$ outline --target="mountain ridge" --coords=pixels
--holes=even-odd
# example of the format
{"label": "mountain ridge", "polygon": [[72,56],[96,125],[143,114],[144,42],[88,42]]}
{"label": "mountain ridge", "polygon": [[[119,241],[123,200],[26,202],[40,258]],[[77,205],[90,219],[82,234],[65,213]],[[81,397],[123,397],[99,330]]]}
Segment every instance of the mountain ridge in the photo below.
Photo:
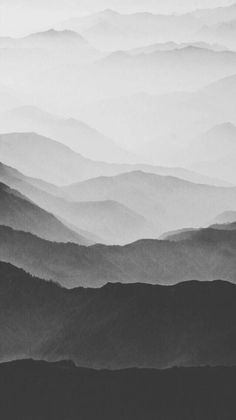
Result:
{"label": "mountain ridge", "polygon": [[[188,281],[192,279],[197,279],[202,281],[220,278],[234,283],[236,274],[235,254],[236,242],[236,230],[202,229],[191,237],[178,242],[163,240],[144,239],[124,246],[113,246],[101,245],[83,246],[70,243],[54,243],[38,238],[32,234],[13,230],[8,227],[0,226],[0,260],[13,264],[36,276],[46,279],[56,281],[70,289],[76,286],[93,287],[98,287],[108,282],[134,283],[139,282],[157,284],[174,284],[180,281]],[[43,261],[43,265],[38,264],[38,260]]]}
{"label": "mountain ridge", "polygon": [[166,368],[176,366],[224,365],[229,366],[235,363],[235,307],[236,285],[226,282],[189,282],[171,286],[160,286],[140,284],[108,284],[101,288],[78,288],[67,290],[53,283],[33,278],[22,271],[1,262],[0,267],[1,278],[0,293],[1,306],[0,317],[0,336],[5,336],[4,345],[0,348],[1,359],[33,357],[51,361],[70,359],[82,367],[116,369],[136,367],[143,368]]}
{"label": "mountain ridge", "polygon": [[65,226],[52,214],[45,211],[23,195],[17,190],[12,189],[0,181],[0,195],[1,199],[0,216],[0,224],[8,226],[18,230],[22,230],[26,232],[30,232],[42,238],[60,242],[73,242],[80,243],[85,245],[90,243],[87,239],[71,230]]}

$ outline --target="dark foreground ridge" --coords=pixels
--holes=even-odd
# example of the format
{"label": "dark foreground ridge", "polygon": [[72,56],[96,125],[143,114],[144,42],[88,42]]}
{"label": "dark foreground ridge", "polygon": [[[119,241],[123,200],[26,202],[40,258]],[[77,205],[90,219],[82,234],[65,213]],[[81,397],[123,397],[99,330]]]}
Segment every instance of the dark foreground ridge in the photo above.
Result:
{"label": "dark foreground ridge", "polygon": [[119,371],[99,371],[77,368],[70,362],[48,363],[40,361],[24,360],[0,365],[0,391],[1,417],[5,420],[105,420],[194,420],[236,420],[236,401],[235,397],[236,379],[236,368],[207,368],[177,368],[161,371],[156,370],[134,369]]}
{"label": "dark foreground ridge", "polygon": [[99,289],[88,289],[80,288],[69,290],[52,283],[34,277],[8,264],[0,263],[0,360],[6,360],[34,358],[54,361],[67,359],[72,360],[79,366],[90,368],[120,369],[132,367],[149,368],[167,368],[177,366],[236,366],[236,304],[236,285],[222,281],[208,282],[187,282],[173,286],[164,286],[141,284],[109,284]]}

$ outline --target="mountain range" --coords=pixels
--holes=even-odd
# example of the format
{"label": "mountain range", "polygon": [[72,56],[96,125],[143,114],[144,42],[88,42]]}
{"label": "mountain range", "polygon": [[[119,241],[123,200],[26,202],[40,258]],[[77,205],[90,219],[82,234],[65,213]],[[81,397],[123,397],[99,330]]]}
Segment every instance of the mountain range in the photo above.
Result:
{"label": "mountain range", "polygon": [[[140,171],[129,172],[114,176],[93,178],[83,182],[77,183],[64,187],[59,187],[27,176],[3,164],[0,167],[0,180],[11,188],[15,189],[46,211],[52,213],[64,223],[80,230],[80,234],[95,242],[100,242],[114,244],[122,244],[144,238],[156,238],[166,231],[183,228],[187,226],[197,227],[206,225],[220,213],[236,206],[235,187],[217,187],[193,183],[174,177],[153,174]],[[33,175],[37,176],[44,164],[37,159],[36,149],[33,145],[37,138],[29,136],[29,143],[32,139],[32,154],[27,153],[27,160],[18,154],[19,167],[26,171],[26,164],[32,168]],[[86,164],[87,160],[67,149],[69,160],[65,160],[64,146],[59,145],[64,157],[63,165],[69,165],[69,170],[64,174],[68,177],[74,168],[75,173],[83,168],[77,166],[80,161]],[[59,157],[49,169],[56,177],[59,172],[59,168],[61,164]],[[15,159],[16,148],[8,154],[12,156],[11,164]],[[208,208],[201,207],[202,200],[208,200]],[[48,153],[53,158],[53,149],[58,150],[51,141],[53,148]],[[107,170],[110,166],[101,163],[100,165]],[[161,168],[155,167],[149,167],[153,169],[161,172]],[[123,169],[115,165],[111,169]],[[132,169],[132,164],[127,168]],[[40,147],[38,141],[36,147]],[[92,165],[92,161],[87,162]],[[15,140],[19,137],[15,136]]]}
{"label": "mountain range", "polygon": [[151,13],[138,13],[122,14],[110,9],[107,9],[102,11],[85,17],[77,18],[73,18],[59,24],[56,28],[63,29],[69,29],[77,32],[81,34],[93,45],[100,49],[107,50],[119,50],[125,48],[135,48],[133,47],[160,41],[168,41],[174,37],[178,40],[183,40],[186,36],[188,37],[192,35],[194,31],[201,27],[195,19],[191,17],[179,16],[177,17],[173,16],[155,15]]}
{"label": "mountain range", "polygon": [[[194,92],[175,92],[165,95],[158,95],[142,93],[101,101],[83,106],[79,109],[78,116],[82,119],[121,144],[125,145],[127,136],[129,136],[131,149],[148,161],[154,164],[179,165],[193,169],[201,173],[205,173],[213,178],[222,178],[230,182],[234,183],[233,169],[231,170],[231,176],[227,175],[227,163],[224,171],[217,173],[216,168],[213,173],[206,163],[216,154],[216,150],[224,150],[223,157],[227,154],[229,158],[234,148],[233,141],[235,137],[235,126],[236,122],[234,111],[236,105],[235,98],[236,80],[234,75],[220,80]],[[206,161],[205,169],[193,166],[193,162],[197,163],[197,159],[201,161]],[[207,144],[203,145],[205,140]],[[230,163],[233,168],[233,162]]]}
{"label": "mountain range", "polygon": [[[201,236],[202,231],[207,228],[182,228],[184,229],[173,230],[175,231],[165,232],[165,233],[161,235],[159,239],[177,242],[182,241],[191,240],[195,238],[200,234]],[[227,231],[232,231],[236,230],[236,218],[234,217],[233,216],[234,212],[225,212],[215,218],[215,223],[211,224],[208,229],[220,230]],[[229,217],[228,218],[228,213],[229,213]],[[226,223],[226,219],[228,220]],[[231,220],[231,222],[228,221]]]}
{"label": "mountain range", "polygon": [[[21,98],[28,98],[28,103],[61,115],[76,117],[78,107],[92,102],[145,92],[151,94],[164,94],[176,91],[191,91],[202,88],[208,84],[216,81],[221,78],[233,75],[236,70],[236,56],[235,51],[204,48],[204,44],[197,44],[198,41],[204,42],[204,38],[196,40],[174,39],[178,44],[182,42],[188,46],[167,51],[157,51],[146,54],[133,55],[124,50],[116,49],[110,53],[100,52],[86,44],[82,46],[82,51],[74,49],[74,42],[66,48],[55,47],[54,49],[42,47],[20,48],[0,48],[0,57],[2,62],[1,73],[5,86],[17,86],[17,91]],[[53,31],[53,35],[47,33],[48,45],[56,36]],[[154,39],[148,45],[158,42],[164,43],[165,39]],[[56,33],[60,43],[61,33]],[[171,37],[166,41],[174,41]],[[143,44],[136,44],[137,48]],[[48,92],[44,96],[43,92]]]}
{"label": "mountain range", "polygon": [[[140,171],[129,172],[112,177],[99,177],[71,185],[62,189],[68,198],[74,201],[89,201],[114,200],[124,205],[139,214],[143,216],[156,227],[156,234],[160,234],[167,230],[171,230],[181,228],[188,226],[197,227],[205,225],[209,220],[218,214],[230,208],[234,209],[236,204],[236,192],[235,187],[218,187],[191,183],[187,181],[174,177],[157,175]],[[207,207],[202,206],[202,202],[207,202]]]}
{"label": "mountain range", "polygon": [[78,120],[72,118],[68,119],[59,117],[55,115],[46,112],[36,107],[24,106],[5,112],[1,117],[2,120],[0,130],[5,133],[9,130],[9,132],[35,132],[46,137],[62,143],[69,147],[73,150],[83,155],[88,158],[96,160],[103,160],[113,162],[120,162],[125,163],[132,159],[132,155],[122,149],[114,142],[86,124]]}
{"label": "mountain range", "polygon": [[[42,209],[54,214],[65,225],[75,232],[79,233],[80,239],[79,244],[98,242],[116,244],[120,244],[134,241],[143,237],[153,236],[153,226],[146,221],[144,217],[136,213],[118,202],[106,200],[102,201],[82,202],[77,201],[75,202],[66,200],[65,195],[59,187],[39,181],[39,180],[27,177],[14,169],[0,163],[0,181],[17,190],[26,197]],[[21,230],[22,226],[17,217],[13,218],[13,225],[8,224]],[[31,226],[33,230],[27,229],[27,220],[23,229],[37,234],[38,230]],[[12,203],[9,202],[9,210],[6,206],[6,213],[11,213]],[[78,243],[79,236],[75,234],[73,242]],[[82,240],[82,237],[87,238],[87,242]]]}
{"label": "mountain range", "polygon": [[[71,243],[58,243],[45,240],[26,232],[15,230],[6,226],[0,226],[0,260],[8,262],[38,277],[56,281],[67,287],[83,286],[88,287],[98,287],[109,282],[116,282],[129,283],[140,282],[158,284],[173,284],[178,282],[197,279],[203,281],[219,279],[235,282],[236,269],[235,256],[236,230],[207,228],[191,231],[178,241],[145,239],[123,246],[111,246],[103,245],[83,246]],[[39,261],[44,263],[39,265]]]}
{"label": "mountain range", "polygon": [[[197,227],[209,225],[216,216],[230,208],[234,209],[236,205],[235,187],[216,187],[192,183],[174,177],[164,176],[137,171],[126,173],[111,177],[100,177],[63,187],[59,187],[24,175],[11,167],[0,164],[0,181],[12,189],[16,190],[34,205],[57,218],[72,231],[76,231],[81,236],[91,242],[123,245],[144,238],[157,238],[166,231],[181,229],[187,226]],[[20,230],[26,230],[24,226],[15,219],[14,223],[8,225]],[[32,227],[27,230],[37,235],[40,231]],[[12,203],[8,202],[9,209],[5,208],[5,212],[12,213]],[[202,207],[201,202],[208,200],[208,207]],[[74,242],[78,243],[78,239],[75,235]],[[54,239],[50,237],[46,236],[46,239]],[[56,168],[54,174],[58,173]],[[30,165],[35,161],[31,160]],[[60,163],[58,159],[58,167]]]}
{"label": "mountain range", "polygon": [[[69,29],[81,34],[98,48],[108,50],[133,48],[137,46],[142,46],[156,42],[168,42],[174,39],[179,42],[195,40],[201,40],[201,36],[205,35],[205,40],[211,39],[215,34],[213,30],[214,26],[230,24],[236,17],[235,4],[223,6],[196,10],[192,12],[173,14],[162,14],[147,12],[131,13],[127,14],[108,9],[87,16],[71,18],[57,25],[58,29]],[[230,40],[234,39],[232,33]]]}
{"label": "mountain range", "polygon": [[72,242],[87,245],[92,243],[88,239],[72,231],[60,222],[54,215],[49,213],[37,206],[31,201],[17,191],[10,188],[6,185],[0,182],[0,199],[1,203],[0,210],[0,224],[2,225],[9,226],[17,230],[21,230],[26,232],[30,232],[42,238],[57,242]]}
{"label": "mountain range", "polygon": [[[167,167],[142,164],[116,164],[88,159],[59,142],[43,136],[38,135],[37,133],[26,132],[24,133],[14,133],[0,134],[0,145],[1,159],[2,163],[17,169],[21,172],[30,177],[38,178],[50,183],[59,184],[68,184],[99,176],[109,176],[118,174],[124,172],[130,172],[136,170],[140,170],[165,175],[171,175],[198,183],[216,184],[223,185],[220,180],[208,178],[190,170],[179,167]],[[50,160],[51,164],[46,166],[44,164],[45,155]]]}
{"label": "mountain range", "polygon": [[236,220],[236,209],[234,212],[233,210],[231,211],[228,210],[216,216],[213,221],[215,223],[225,224],[235,222]]}
{"label": "mountain range", "polygon": [[159,368],[177,366],[224,365],[231,365],[235,363],[235,300],[236,286],[226,282],[189,282],[167,287],[138,284],[129,285],[109,284],[99,289],[80,288],[71,290],[64,289],[53,283],[34,278],[24,272],[8,264],[0,263],[1,279],[1,308],[0,317],[1,321],[0,336],[5,338],[1,346],[1,358],[7,360],[14,358],[34,357],[49,360],[71,359],[80,366],[100,368],[151,367]]}
{"label": "mountain range", "polygon": [[9,420],[235,420],[236,349],[236,75],[236,3],[231,0],[111,0],[0,0],[0,106],[0,417]]}

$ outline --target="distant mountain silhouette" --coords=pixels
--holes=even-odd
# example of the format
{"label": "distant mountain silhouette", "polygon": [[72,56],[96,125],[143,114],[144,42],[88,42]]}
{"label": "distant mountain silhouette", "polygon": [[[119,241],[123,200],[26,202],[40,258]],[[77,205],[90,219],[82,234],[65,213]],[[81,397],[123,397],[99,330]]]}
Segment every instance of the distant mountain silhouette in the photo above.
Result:
{"label": "distant mountain silhouette", "polygon": [[204,26],[200,34],[201,38],[203,37],[211,41],[214,39],[217,42],[219,42],[224,45],[233,50],[234,49],[236,45],[235,41],[236,27],[236,23],[235,8],[234,10],[234,17],[232,13],[232,15],[231,19],[224,22],[222,22],[212,25],[208,26]]}
{"label": "distant mountain silhouette", "polygon": [[231,210],[233,211],[228,210],[216,216],[212,222],[221,224],[228,223],[232,223],[236,221],[236,209],[235,211]]}
{"label": "distant mountain silhouette", "polygon": [[178,43],[175,42],[171,41],[173,42],[157,43],[156,43],[146,46],[128,50],[128,53],[132,55],[143,54],[153,53],[156,51],[170,51],[177,50],[185,48],[200,48],[208,50],[219,51],[225,51],[225,47],[221,46],[217,44],[207,44],[209,43],[198,41],[200,42],[184,43],[186,42]]}
{"label": "distant mountain silhouette", "polygon": [[[155,226],[156,237],[166,231],[180,229],[186,226],[197,227],[206,225],[209,219],[213,219],[215,215],[227,209],[236,207],[236,188],[231,188],[217,187],[192,183],[174,177],[166,176],[161,176],[140,171],[129,172],[112,177],[99,177],[69,186],[63,189],[68,198],[74,201],[80,200],[89,201],[114,200],[129,208],[133,211],[143,216],[144,218]],[[202,206],[202,202],[208,202],[207,206]]]}
{"label": "distant mountain silhouette", "polygon": [[[0,369],[1,380],[0,384],[1,398],[1,408],[5,420],[11,420],[17,418],[27,420],[37,420],[41,417],[45,420],[76,420],[80,418],[84,420],[93,420],[97,419],[112,420],[153,420],[157,418],[172,420],[189,420],[194,418],[204,420],[213,420],[220,418],[227,420],[234,420],[236,415],[236,408],[234,392],[236,384],[236,375],[235,368],[207,368],[155,370],[138,369],[115,371],[98,371],[73,367],[72,362],[46,363],[41,361],[24,360],[1,364]],[[14,395],[14,404],[11,402]]]}
{"label": "distant mountain silhouette", "polygon": [[236,18],[236,6],[234,3],[225,6],[209,8],[199,9],[191,13],[191,15],[198,19],[199,19],[206,25],[212,25],[220,23],[229,22],[235,18]]}
{"label": "distant mountain silhouette", "polygon": [[59,31],[52,29],[41,32],[37,32],[21,37],[14,38],[10,37],[0,37],[0,44],[1,48],[18,48],[37,49],[37,48],[54,50],[58,49],[63,50],[64,48],[77,49],[77,51],[85,49],[95,52],[95,49],[91,46],[88,43],[83,37],[76,32],[69,30],[65,30]]}
{"label": "distant mountain silhouette", "polygon": [[24,194],[28,190],[28,191],[38,190],[48,193],[56,197],[58,196],[61,197],[63,193],[60,188],[55,185],[46,182],[41,179],[37,178],[28,177],[16,169],[0,162],[0,178],[1,182],[6,184],[10,187],[17,189]]}
{"label": "distant mountain silhouette", "polygon": [[228,122],[226,122],[215,126],[192,141],[191,150],[195,161],[198,159],[206,161],[210,161],[223,158],[231,154],[236,154],[236,126]]}
{"label": "distant mountain silhouette", "polygon": [[[235,73],[236,65],[236,55],[234,51],[217,51],[201,48],[194,46],[187,46],[186,48],[168,51],[155,51],[154,53],[131,56],[125,52],[121,51],[117,49],[108,56],[102,57],[98,60],[90,67],[88,72],[83,74],[84,83],[88,84],[88,80],[92,82],[100,83],[103,87],[102,94],[99,92],[89,100],[92,101],[129,95],[141,92],[153,94],[164,94],[181,90],[194,91],[202,88],[208,84],[223,77],[229,76]],[[121,74],[125,75],[121,84],[120,77]],[[208,64],[207,69],[205,65],[206,61]],[[107,79],[107,85],[103,82]]]}
{"label": "distant mountain silhouette", "polygon": [[156,42],[170,42],[174,40],[178,42],[189,40],[209,40],[200,35],[202,28],[209,27],[209,34],[211,26],[226,23],[234,19],[236,15],[235,9],[235,5],[221,7],[207,8],[180,14],[161,14],[146,12],[122,14],[112,10],[106,10],[83,17],[71,18],[58,25],[59,29],[71,29],[76,31],[81,34],[92,43],[100,48],[108,50],[117,50],[137,47],[142,46]]}
{"label": "distant mountain silhouette", "polygon": [[[236,105],[235,96],[235,76],[229,76],[194,92],[174,92],[163,95],[148,94],[144,92],[136,94],[113,98],[82,106],[79,110],[80,118],[112,138],[125,144],[128,135],[134,151],[149,163],[173,166],[183,166],[193,170],[192,162],[199,158],[200,152],[202,152],[200,160],[206,161],[219,152],[220,141],[224,154],[231,154],[233,145],[229,140],[233,138],[233,127],[236,123],[234,111]],[[202,183],[212,183],[218,179],[218,186],[221,174],[215,172],[211,174],[209,170],[208,177],[213,178],[212,182],[202,179]],[[211,145],[205,147],[202,137],[206,136]],[[197,174],[202,173],[201,168],[194,167]],[[233,183],[234,178],[227,178],[226,181]],[[215,133],[216,145],[214,148],[213,137]],[[191,181],[193,178],[184,178]],[[224,138],[226,143],[224,149]],[[197,182],[201,182],[199,177]],[[199,139],[201,143],[198,146]]]}
{"label": "distant mountain silhouette", "polygon": [[[196,173],[180,168],[171,168],[142,164],[114,164],[87,159],[78,153],[73,152],[70,148],[58,142],[34,133],[16,133],[0,134],[0,145],[1,161],[5,164],[17,169],[28,176],[41,179],[49,183],[58,184],[68,184],[100,176],[110,176],[119,174],[125,172],[131,172],[135,170],[142,170],[148,172],[164,175],[172,175],[195,182],[207,183],[211,184],[211,180]],[[51,165],[44,165],[45,154]]]}
{"label": "distant mountain silhouette", "polygon": [[57,116],[46,112],[39,108],[31,106],[24,106],[8,111],[2,115],[2,119],[1,128],[6,130],[24,132],[36,132],[42,135],[61,142],[72,149],[88,158],[96,160],[102,160],[110,162],[119,162],[123,163],[132,160],[132,155],[124,150],[110,139],[81,121],[72,118],[68,119]]}
{"label": "distant mountain silhouette", "polygon": [[171,231],[168,231],[160,235],[159,239],[164,240],[172,241],[176,241],[185,239],[185,236],[187,239],[192,232],[200,229],[194,228],[182,228],[184,229],[179,229]]}
{"label": "distant mountain silhouette", "polygon": [[122,14],[110,9],[107,9],[100,12],[92,14],[88,16],[69,19],[57,25],[58,29],[72,29],[83,35],[87,39],[96,46],[105,50],[119,50],[125,48],[132,48],[136,46],[145,45],[161,39],[169,40],[175,38],[180,39],[190,31],[195,31],[202,25],[190,16],[171,16],[157,15],[150,13],[136,13]]}
{"label": "distant mountain silhouette", "polygon": [[231,223],[217,224],[215,224],[211,226],[212,228],[220,230],[227,230],[231,231],[232,230],[236,230],[236,221],[235,221]]}
{"label": "distant mountain silhouette", "polygon": [[[68,243],[58,243],[46,241],[31,234],[14,230],[8,227],[0,226],[0,260],[6,261],[24,269],[34,275],[47,279],[51,279],[59,282],[67,287],[82,286],[98,286],[103,285],[107,282],[115,282],[130,283],[139,282],[161,284],[168,284],[195,279],[202,280],[208,280],[221,279],[235,282],[236,268],[235,250],[236,246],[236,230],[206,229],[191,231],[178,241],[162,240],[142,240],[123,246],[113,246],[97,245],[86,247]],[[43,264],[38,263],[43,260]]]}
{"label": "distant mountain silhouette", "polygon": [[[190,241],[202,241],[208,240],[211,242],[222,240],[224,241],[227,237],[227,231],[232,231],[236,230],[235,223],[226,223],[224,224],[214,224],[207,228],[191,229],[184,229],[167,234],[163,235],[165,240],[173,241],[177,242]],[[217,231],[223,231],[224,233],[220,236]],[[228,236],[229,241],[231,236]]]}
{"label": "distant mountain silhouette", "polygon": [[138,214],[121,204],[110,200],[86,202],[74,202],[66,200],[62,190],[51,184],[45,183],[37,179],[29,178],[12,168],[0,163],[0,180],[12,188],[16,189],[43,209],[53,214],[72,230],[77,232],[80,236],[85,238],[92,243],[124,244],[130,242],[146,237],[156,237],[155,227],[146,221],[144,217]]}
{"label": "distant mountain silhouette", "polygon": [[104,200],[102,201],[94,201],[70,202],[66,205],[62,206],[62,211],[58,210],[58,213],[65,217],[68,222],[71,221],[72,224],[78,226],[86,232],[89,230],[98,238],[100,238],[100,242],[110,244],[125,244],[143,238],[156,238],[156,233],[155,226],[148,222],[144,217],[125,206],[115,201],[109,200]]}
{"label": "distant mountain silhouette", "polygon": [[[20,48],[1,48],[1,56],[3,63],[1,70],[3,77],[11,80],[11,87],[21,85],[23,96],[28,97],[28,102],[51,110],[62,115],[72,115],[77,118],[77,110],[79,106],[101,100],[145,92],[151,94],[162,94],[180,91],[193,91],[219,79],[234,74],[236,70],[236,53],[229,51],[216,51],[212,49],[189,47],[178,50],[160,52],[131,57],[119,52],[111,57],[106,57],[97,51],[98,44],[94,43],[92,39],[99,40],[97,33],[91,34],[91,38],[81,34],[92,46],[78,42],[79,47],[74,47],[74,42],[66,35],[66,42],[61,42],[60,35],[55,47],[55,36],[46,36],[47,42],[40,42],[38,47],[34,37],[32,47]],[[179,43],[193,40],[216,43],[216,40],[210,41],[204,36],[196,37],[196,30],[203,25],[198,23],[194,30],[196,19],[187,17],[179,17],[177,27],[173,28],[176,21],[176,16],[163,16],[154,20],[152,15],[148,16],[144,13],[141,19],[137,15],[123,17],[128,25],[127,32],[124,26],[118,27],[118,44],[123,44],[122,48],[115,46],[117,35],[117,26],[113,24],[99,24],[94,32],[102,33],[101,38],[105,36],[105,42],[112,45],[101,49],[105,52],[109,50],[113,52],[157,43],[174,41]],[[136,34],[141,31],[141,37],[146,42],[139,42]],[[132,17],[131,42],[129,27]],[[154,38],[149,30],[151,25],[154,32]],[[42,91],[48,92],[46,96],[42,95]],[[163,32],[168,35],[163,37]],[[183,34],[178,36],[178,31]],[[135,32],[134,40],[133,28]]]}
{"label": "distant mountain silhouette", "polygon": [[226,232],[228,231],[232,231],[236,230],[236,222],[231,222],[233,223],[218,223],[212,224],[207,228],[194,228],[196,229],[190,228],[185,228],[170,232],[167,232],[162,235],[161,235],[160,239],[170,241],[178,242],[188,240],[194,240],[194,238],[202,237],[202,233],[206,237],[208,233],[213,231],[214,230],[221,230]]}
{"label": "distant mountain silhouette", "polygon": [[42,238],[58,242],[73,242],[85,245],[91,244],[90,241],[69,229],[60,222],[56,217],[37,206],[17,191],[10,188],[4,184],[0,182],[0,199],[1,203],[0,210],[0,224],[3,225],[9,226],[17,230],[21,230],[26,232],[30,232]]}
{"label": "distant mountain silhouette", "polygon": [[9,264],[0,263],[0,272],[1,278],[0,291],[1,311],[0,316],[1,360],[8,360],[14,358],[30,357],[43,358],[49,360],[70,359],[82,366],[101,368],[150,367],[160,368],[174,366],[233,365],[236,361],[235,351],[236,339],[235,321],[236,311],[235,304],[236,286],[222,281],[210,282],[189,282],[167,287],[138,284],[129,285],[109,284],[99,289],[85,289],[81,288],[70,290],[64,289],[53,283],[34,278]]}

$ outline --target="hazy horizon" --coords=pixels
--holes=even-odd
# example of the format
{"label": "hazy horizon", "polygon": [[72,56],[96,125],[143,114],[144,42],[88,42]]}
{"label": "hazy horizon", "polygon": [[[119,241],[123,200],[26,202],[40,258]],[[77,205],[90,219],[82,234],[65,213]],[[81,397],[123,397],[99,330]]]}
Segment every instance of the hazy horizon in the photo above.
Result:
{"label": "hazy horizon", "polygon": [[236,0],[0,0],[0,375],[1,413],[3,419],[46,420],[151,420],[155,419],[178,420],[235,420],[236,340]]}
{"label": "hazy horizon", "polygon": [[125,13],[148,12],[158,14],[188,13],[196,10],[226,6],[234,4],[234,1],[230,0],[164,0],[157,2],[153,0],[132,0],[126,1],[122,0],[58,0],[40,1],[36,0],[32,1],[26,0],[0,0],[0,36],[23,36],[35,31],[45,30],[65,19],[87,15],[107,9],[111,9],[118,12]]}

